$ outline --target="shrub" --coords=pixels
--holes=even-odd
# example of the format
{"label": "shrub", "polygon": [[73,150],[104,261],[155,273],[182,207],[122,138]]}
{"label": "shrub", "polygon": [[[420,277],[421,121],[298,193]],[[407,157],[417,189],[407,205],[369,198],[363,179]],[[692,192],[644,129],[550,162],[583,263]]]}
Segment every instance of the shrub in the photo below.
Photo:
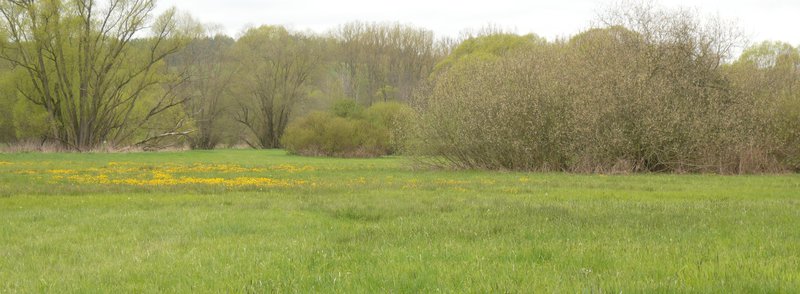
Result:
{"label": "shrub", "polygon": [[314,112],[291,124],[288,128],[282,140],[283,145],[290,153],[309,156],[358,157],[375,157],[388,154],[389,150],[388,142],[389,138],[388,132],[385,128],[374,125],[365,120],[341,117],[329,113],[319,112]]}
{"label": "shrub", "polygon": [[[557,60],[556,51],[543,50],[529,51],[536,56],[525,57],[525,63],[520,59],[505,58],[487,61],[474,60],[439,76],[429,94],[422,96],[418,121],[417,136],[413,149],[420,155],[430,155],[443,160],[445,164],[460,168],[476,168],[526,170],[559,170],[565,168],[570,147],[566,139],[571,135],[569,113],[564,80],[557,77],[559,73],[558,67],[551,65]],[[531,67],[544,69],[533,74],[529,71]]]}
{"label": "shrub", "polygon": [[363,112],[363,108],[353,99],[343,99],[335,102],[334,103],[331,109],[334,115],[344,118],[361,118]]}
{"label": "shrub", "polygon": [[567,41],[539,44],[507,52],[493,59],[462,59],[458,64],[434,75],[430,86],[415,99],[418,114],[413,151],[434,164],[458,168],[588,172],[702,172],[735,173],[774,172],[800,169],[800,75],[795,72],[800,66],[800,52],[788,45],[765,44],[751,58],[754,62],[741,61],[725,66],[729,41],[719,36],[728,36],[715,25],[705,26],[688,14],[656,11],[636,11],[619,17],[642,17],[659,25],[655,31],[634,20],[582,33]]}
{"label": "shrub", "polygon": [[364,115],[365,119],[374,126],[387,130],[388,137],[389,154],[393,154],[402,153],[405,149],[405,144],[408,139],[408,133],[413,121],[413,110],[407,105],[396,102],[381,102],[373,105],[364,111]]}

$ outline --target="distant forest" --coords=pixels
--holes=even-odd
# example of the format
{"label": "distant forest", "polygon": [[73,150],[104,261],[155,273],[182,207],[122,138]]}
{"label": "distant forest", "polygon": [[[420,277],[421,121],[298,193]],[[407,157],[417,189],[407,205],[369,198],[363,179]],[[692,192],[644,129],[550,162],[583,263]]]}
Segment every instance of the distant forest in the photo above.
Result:
{"label": "distant forest", "polygon": [[323,34],[295,31],[277,25],[249,28],[235,38],[174,9],[154,16],[155,0],[64,0],[18,1],[1,0],[0,5],[0,144],[10,151],[69,151],[242,148],[283,148],[294,154],[317,156],[368,157],[395,154],[413,155],[423,162],[443,167],[538,171],[605,172],[703,172],[736,173],[800,171],[800,48],[780,41],[751,42],[731,23],[684,9],[667,9],[650,2],[626,2],[600,14],[595,26],[564,39],[548,40],[531,33],[524,35],[490,27],[464,34],[459,38],[440,38],[428,29],[394,23],[349,22]]}

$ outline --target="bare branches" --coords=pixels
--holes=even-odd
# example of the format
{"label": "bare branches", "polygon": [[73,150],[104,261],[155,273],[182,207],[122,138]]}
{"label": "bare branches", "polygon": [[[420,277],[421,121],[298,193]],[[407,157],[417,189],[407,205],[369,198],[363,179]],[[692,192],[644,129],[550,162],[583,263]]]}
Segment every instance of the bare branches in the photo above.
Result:
{"label": "bare branches", "polygon": [[381,100],[385,101],[392,100],[409,101],[414,88],[426,78],[444,52],[438,48],[432,32],[427,30],[410,27],[394,23],[383,24],[354,22],[342,26],[331,33],[333,38],[338,42],[340,63],[337,69],[343,77],[342,82],[346,96],[368,105]]}
{"label": "bare branches", "polygon": [[[0,4],[0,9],[6,29],[10,32],[10,43],[0,50],[0,57],[27,71],[32,90],[23,94],[46,110],[53,125],[53,137],[79,150],[89,149],[109,139],[127,138],[132,131],[130,126],[143,124],[165,110],[179,105],[182,101],[172,97],[169,88],[159,95],[166,76],[161,64],[166,57],[177,52],[185,43],[175,34],[175,11],[171,11],[156,20],[152,36],[137,39],[148,26],[147,20],[155,7],[155,0],[79,0],[75,1],[6,1]],[[137,123],[131,124],[132,114],[142,104],[154,103],[144,116],[136,116]],[[162,97],[145,101],[146,95]]]}
{"label": "bare branches", "polygon": [[[307,83],[307,79],[322,61],[322,41],[310,36],[292,33],[281,27],[265,27],[249,30],[237,43],[235,48],[239,61],[249,65],[251,70],[237,77],[241,83],[243,97],[251,98],[240,101],[240,109],[234,118],[247,127],[258,140],[260,148],[280,148],[280,138],[287,126],[293,110],[300,101],[305,98],[307,91],[303,90]],[[259,110],[253,114],[252,109]]]}

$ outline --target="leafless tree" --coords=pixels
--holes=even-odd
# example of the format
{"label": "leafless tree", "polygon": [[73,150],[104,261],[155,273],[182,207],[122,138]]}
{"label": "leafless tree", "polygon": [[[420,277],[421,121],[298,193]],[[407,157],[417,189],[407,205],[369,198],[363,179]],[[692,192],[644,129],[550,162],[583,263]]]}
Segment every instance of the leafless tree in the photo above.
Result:
{"label": "leafless tree", "polygon": [[244,65],[237,76],[238,92],[240,96],[239,109],[234,115],[235,120],[245,126],[255,138],[255,141],[245,139],[248,144],[256,148],[279,148],[281,138],[298,103],[308,95],[307,82],[314,71],[321,63],[324,43],[315,37],[304,34],[290,32],[282,27],[264,26],[247,31],[237,42],[235,52],[238,59]]}
{"label": "leafless tree", "polygon": [[226,111],[230,110],[231,84],[236,71],[241,65],[234,61],[230,51],[235,43],[233,39],[220,33],[210,26],[197,23],[197,34],[189,44],[177,54],[170,58],[169,63],[176,67],[188,77],[187,81],[180,86],[179,93],[185,100],[183,107],[186,114],[191,120],[196,131],[188,136],[189,145],[193,149],[213,149],[222,139],[223,134],[221,129]]}

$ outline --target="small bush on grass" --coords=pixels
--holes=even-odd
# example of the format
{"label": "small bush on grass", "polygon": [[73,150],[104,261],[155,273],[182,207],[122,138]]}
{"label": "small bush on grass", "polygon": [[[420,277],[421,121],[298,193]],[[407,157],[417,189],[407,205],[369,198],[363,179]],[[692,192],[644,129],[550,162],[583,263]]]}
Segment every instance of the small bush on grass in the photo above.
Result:
{"label": "small bush on grass", "polygon": [[395,102],[388,102],[378,103],[369,108],[364,109],[353,100],[342,100],[334,104],[330,112],[315,112],[297,121],[289,126],[283,138],[283,145],[290,153],[308,156],[359,157],[375,157],[399,153],[404,147],[407,130],[411,124],[412,112],[411,108],[406,105]]}
{"label": "small bush on grass", "polygon": [[283,145],[290,153],[307,156],[357,157],[376,157],[385,155],[389,153],[389,138],[388,131],[384,128],[374,125],[363,119],[344,118],[323,112],[314,112],[289,126],[283,138]]}
{"label": "small bush on grass", "polygon": [[366,120],[376,127],[387,130],[388,140],[389,154],[397,154],[405,152],[409,130],[413,123],[413,110],[407,105],[396,102],[382,102],[375,104],[364,111],[364,116]]}

